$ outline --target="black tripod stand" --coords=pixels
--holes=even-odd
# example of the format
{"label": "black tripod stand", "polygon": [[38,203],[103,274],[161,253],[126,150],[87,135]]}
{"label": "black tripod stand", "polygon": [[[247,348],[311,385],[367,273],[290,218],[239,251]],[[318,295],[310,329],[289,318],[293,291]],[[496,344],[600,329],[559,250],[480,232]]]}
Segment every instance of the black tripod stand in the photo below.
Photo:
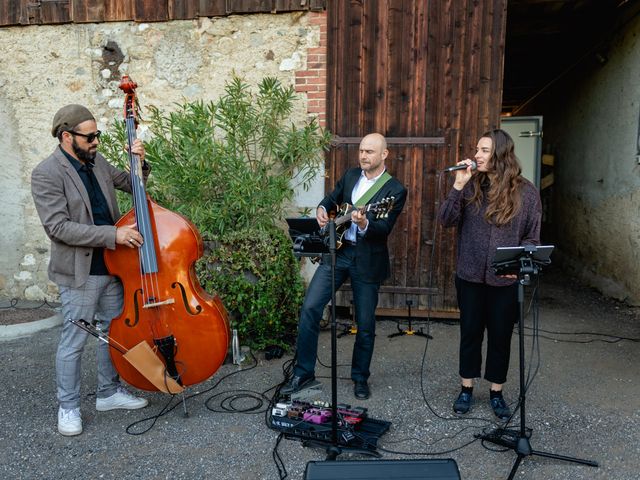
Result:
{"label": "black tripod stand", "polygon": [[397,325],[397,332],[387,335],[388,338],[393,338],[398,336],[411,335],[419,336],[424,337],[430,339],[434,339],[431,335],[424,333],[421,328],[419,331],[412,328],[412,323],[411,306],[413,305],[413,301],[408,299],[406,303],[408,310],[408,314],[406,318],[408,322],[408,329],[404,330],[400,328],[400,320],[398,320]]}
{"label": "black tripod stand", "polygon": [[582,464],[598,468],[598,463],[593,461],[580,459],[532,449],[530,442],[531,430],[526,428],[526,397],[525,374],[524,341],[524,286],[529,285],[534,277],[539,274],[542,266],[550,264],[549,257],[554,246],[528,246],[498,248],[492,266],[496,274],[518,274],[518,300],[519,312],[518,325],[519,347],[519,389],[520,427],[518,433],[509,434],[503,429],[499,429],[487,434],[477,435],[475,437],[516,451],[517,456],[507,480],[513,479],[520,464],[526,456],[535,455],[543,457]]}

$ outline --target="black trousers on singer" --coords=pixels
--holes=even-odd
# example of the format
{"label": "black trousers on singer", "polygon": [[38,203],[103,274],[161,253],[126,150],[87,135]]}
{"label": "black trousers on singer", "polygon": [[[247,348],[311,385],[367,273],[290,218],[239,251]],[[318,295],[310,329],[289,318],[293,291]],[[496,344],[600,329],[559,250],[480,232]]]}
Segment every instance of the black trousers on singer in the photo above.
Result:
{"label": "black trousers on singer", "polygon": [[455,282],[460,313],[460,332],[459,373],[462,378],[476,378],[481,376],[482,352],[482,346],[485,328],[487,332],[487,351],[484,377],[487,381],[498,384],[505,383],[509,366],[511,341],[513,327],[518,319],[517,282],[512,285],[500,287],[466,281],[456,276]]}

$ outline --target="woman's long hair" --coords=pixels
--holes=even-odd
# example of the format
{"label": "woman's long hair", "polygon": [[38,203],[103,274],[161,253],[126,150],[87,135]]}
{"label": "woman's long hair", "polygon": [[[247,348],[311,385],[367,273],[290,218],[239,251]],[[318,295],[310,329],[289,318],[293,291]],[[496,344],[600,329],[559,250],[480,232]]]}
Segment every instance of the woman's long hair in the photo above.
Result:
{"label": "woman's long hair", "polygon": [[514,151],[514,142],[508,133],[500,129],[496,129],[484,133],[481,138],[488,138],[492,140],[492,153],[488,166],[488,172],[479,172],[472,178],[473,192],[470,202],[480,209],[484,195],[482,187],[488,183],[489,187],[487,193],[487,206],[484,219],[497,226],[503,226],[510,222],[518,213],[521,207],[521,188],[522,182],[521,169]]}

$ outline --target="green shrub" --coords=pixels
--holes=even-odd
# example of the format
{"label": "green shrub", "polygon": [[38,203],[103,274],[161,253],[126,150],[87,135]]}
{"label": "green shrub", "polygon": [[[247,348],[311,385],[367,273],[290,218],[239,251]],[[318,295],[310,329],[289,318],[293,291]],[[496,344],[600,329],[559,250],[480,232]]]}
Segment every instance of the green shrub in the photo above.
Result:
{"label": "green shrub", "polygon": [[231,320],[243,342],[248,340],[252,347],[260,349],[270,345],[277,345],[285,348],[294,342],[299,311],[304,294],[304,290],[299,272],[299,263],[292,254],[290,241],[280,228],[273,227],[266,229],[249,228],[226,233],[216,247],[206,254],[198,269],[199,276],[206,290],[215,290],[220,295],[231,315]]}

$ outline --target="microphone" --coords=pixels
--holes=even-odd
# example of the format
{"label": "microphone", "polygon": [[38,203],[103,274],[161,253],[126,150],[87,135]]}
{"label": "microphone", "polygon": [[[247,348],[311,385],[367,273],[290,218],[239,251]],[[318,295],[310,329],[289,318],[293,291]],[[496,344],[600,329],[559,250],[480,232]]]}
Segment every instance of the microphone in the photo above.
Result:
{"label": "microphone", "polygon": [[[468,166],[467,164],[460,164],[462,165],[457,165],[449,167],[444,169],[443,172],[450,172],[459,170],[463,170],[469,167]],[[472,170],[476,170],[477,166],[477,162],[473,161],[472,160],[471,167]]]}

